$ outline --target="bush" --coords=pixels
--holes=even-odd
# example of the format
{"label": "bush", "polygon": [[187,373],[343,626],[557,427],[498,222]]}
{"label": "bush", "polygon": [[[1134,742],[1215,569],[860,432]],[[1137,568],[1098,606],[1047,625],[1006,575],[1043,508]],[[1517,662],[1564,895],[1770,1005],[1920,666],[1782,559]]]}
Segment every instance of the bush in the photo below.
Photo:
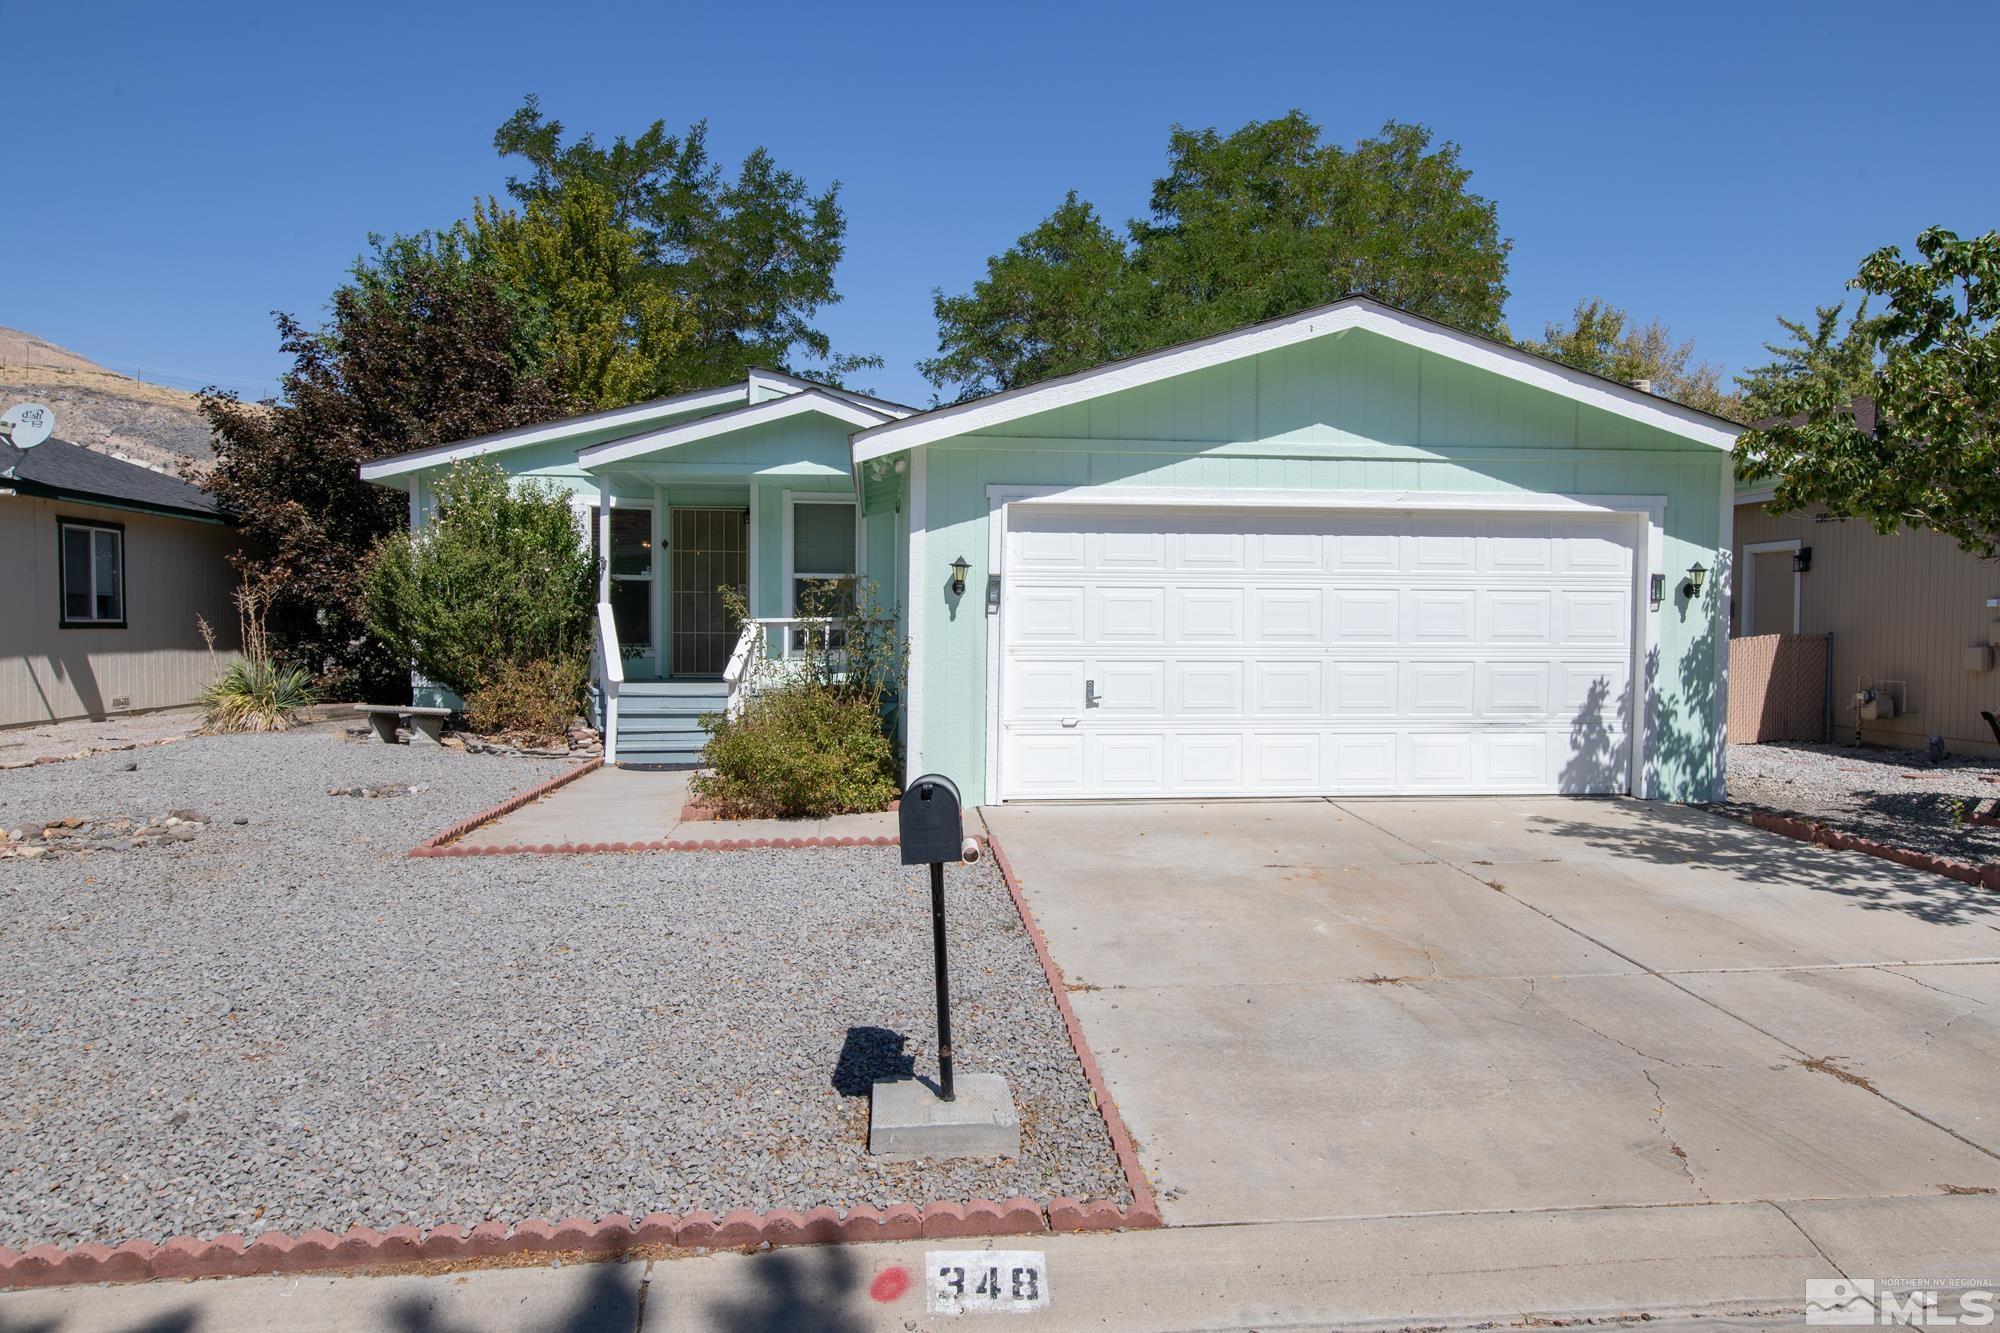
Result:
{"label": "bush", "polygon": [[548,664],[560,680],[585,669],[596,588],[595,562],[578,531],[566,494],[533,479],[513,487],[497,465],[477,463],[455,467],[438,482],[438,511],[423,531],[394,533],[377,545],[365,578],[368,626],[404,664],[467,700],[507,680],[509,693],[519,689],[521,670],[532,664]]}
{"label": "bush", "polygon": [[884,809],[899,793],[894,742],[885,734],[877,702],[866,695],[845,694],[809,683],[768,689],[752,698],[736,719],[713,716],[702,719],[713,731],[703,756],[710,769],[690,779],[690,791],[725,817],[822,817],[833,814]]}
{"label": "bush", "polygon": [[204,688],[201,698],[205,710],[203,730],[210,732],[271,732],[284,730],[293,724],[295,711],[316,702],[310,686],[310,675],[304,668],[280,666],[267,656],[241,658],[231,662],[217,679]]}
{"label": "bush", "polygon": [[578,712],[588,677],[588,663],[578,658],[504,665],[493,678],[466,697],[465,719],[471,730],[483,735],[504,737],[517,743],[538,744],[561,742]]}

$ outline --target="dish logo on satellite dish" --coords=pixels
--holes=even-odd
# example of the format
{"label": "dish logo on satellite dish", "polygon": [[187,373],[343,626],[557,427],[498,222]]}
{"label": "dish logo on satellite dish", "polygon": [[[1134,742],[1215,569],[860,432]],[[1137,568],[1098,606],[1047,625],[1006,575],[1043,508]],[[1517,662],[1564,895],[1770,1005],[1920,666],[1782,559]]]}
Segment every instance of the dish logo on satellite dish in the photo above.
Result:
{"label": "dish logo on satellite dish", "polygon": [[55,418],[52,409],[45,405],[36,403],[22,403],[0,413],[0,432],[11,444],[20,449],[32,448],[49,438],[53,431]]}

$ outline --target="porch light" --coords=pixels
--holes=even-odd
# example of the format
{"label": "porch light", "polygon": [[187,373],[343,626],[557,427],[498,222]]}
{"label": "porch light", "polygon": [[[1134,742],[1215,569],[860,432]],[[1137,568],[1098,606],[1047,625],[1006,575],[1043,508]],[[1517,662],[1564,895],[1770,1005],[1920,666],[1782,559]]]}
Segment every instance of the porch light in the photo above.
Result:
{"label": "porch light", "polygon": [[1707,572],[1701,563],[1697,562],[1689,567],[1684,585],[1683,585],[1690,600],[1700,597],[1705,580]]}
{"label": "porch light", "polygon": [[962,596],[966,589],[966,584],[970,571],[969,562],[962,556],[953,562],[950,567],[952,574],[951,591],[954,596]]}
{"label": "porch light", "polygon": [[1810,571],[1812,558],[1812,547],[1804,546],[1794,551],[1793,568],[1794,573],[1804,573]]}

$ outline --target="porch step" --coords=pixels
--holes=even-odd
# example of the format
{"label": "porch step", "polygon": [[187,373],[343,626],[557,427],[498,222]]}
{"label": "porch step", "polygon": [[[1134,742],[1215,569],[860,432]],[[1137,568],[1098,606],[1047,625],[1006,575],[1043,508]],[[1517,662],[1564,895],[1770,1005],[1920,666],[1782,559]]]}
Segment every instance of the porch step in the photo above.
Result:
{"label": "porch step", "polygon": [[700,716],[725,711],[728,689],[720,680],[627,682],[620,687],[618,698],[618,764],[623,765],[698,766],[710,734],[698,724]]}

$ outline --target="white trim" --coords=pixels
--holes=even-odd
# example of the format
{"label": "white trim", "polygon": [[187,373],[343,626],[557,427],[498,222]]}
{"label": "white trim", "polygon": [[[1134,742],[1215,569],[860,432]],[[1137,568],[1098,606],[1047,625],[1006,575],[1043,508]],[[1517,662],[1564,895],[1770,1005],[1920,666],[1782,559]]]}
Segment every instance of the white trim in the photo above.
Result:
{"label": "white trim", "polygon": [[[1298,511],[1383,510],[1508,513],[1587,513],[1627,518],[1639,525],[1634,547],[1632,677],[1636,687],[1630,702],[1627,790],[1649,800],[1658,794],[1658,774],[1647,761],[1647,719],[1657,686],[1645,670],[1658,648],[1657,618],[1650,605],[1650,578],[1664,563],[1664,523],[1668,500],[1663,496],[1382,492],[1243,491],[1219,499],[1216,490],[1160,487],[1087,487],[992,484],[988,485],[988,569],[1002,575],[1002,612],[987,623],[985,737],[986,801],[997,804],[1003,801],[999,758],[1006,571],[1004,567],[1009,506],[1017,504],[1071,508],[1126,507],[1130,508],[1287,509]],[[922,450],[913,455],[913,475],[920,477],[927,457]],[[913,733],[919,727],[920,714],[913,700],[911,712]],[[913,628],[911,662],[921,661]],[[912,606],[918,604],[913,555]]]}
{"label": "white trim", "polygon": [[626,408],[587,414],[449,444],[417,450],[362,464],[358,473],[364,481],[377,481],[467,459],[610,428],[639,423],[664,415],[673,415],[747,397],[747,385],[732,385],[649,401]]}
{"label": "white trim", "polygon": [[753,479],[749,486],[749,512],[747,530],[748,551],[746,561],[746,577],[748,581],[746,600],[747,613],[753,620],[759,618],[763,600],[759,588],[759,516],[763,486]]}
{"label": "white trim", "polygon": [[913,456],[909,472],[911,501],[908,506],[906,628],[910,666],[906,679],[905,781],[911,781],[923,773],[923,724],[924,682],[927,669],[924,632],[926,601],[920,585],[927,547],[927,455],[920,451]]}
{"label": "white trim", "polygon": [[672,425],[660,429],[582,449],[578,454],[578,463],[587,470],[627,460],[740,429],[767,424],[806,412],[817,412],[853,426],[863,427],[883,423],[887,414],[851,404],[816,390],[800,392]]}
{"label": "white trim", "polygon": [[918,410],[903,404],[819,382],[766,367],[752,367],[747,371],[746,384],[754,401],[754,390],[760,385],[776,389],[787,395],[805,391],[815,391],[835,397],[895,419],[902,419]]}
{"label": "white trim", "polygon": [[[798,504],[834,504],[850,506],[854,513],[855,568],[851,574],[858,581],[865,576],[867,559],[865,519],[858,501],[844,492],[807,492],[788,490],[783,492],[783,527],[781,533],[781,568],[783,572],[784,615],[788,617],[801,614],[794,604],[793,586],[800,575],[794,568],[794,510]],[[806,575],[810,577],[827,577],[823,575]]]}
{"label": "white trim", "polygon": [[[1711,614],[1716,640],[1715,677],[1712,726],[1714,750],[1712,800],[1727,800],[1727,704],[1730,643],[1728,611],[1734,584],[1734,505],[1730,502],[1735,492],[1733,467],[1725,466],[1721,470],[1720,492],[1721,500],[1719,545],[1716,557],[1717,577],[1716,607]],[[1794,614],[1796,627],[1801,589],[1794,585]]]}
{"label": "white trim", "polygon": [[1029,386],[938,409],[859,432],[851,439],[855,463],[1292,345],[1349,329],[1362,329],[1557,394],[1718,449],[1731,450],[1741,429],[1719,418],[1518,349],[1399,311],[1364,297],[1350,297],[1327,306]]}
{"label": "white trim", "polygon": [[1734,498],[1732,508],[1739,505],[1768,503],[1775,498],[1775,487],[1766,485],[1748,490],[1734,490],[1733,483],[1731,488]]}
{"label": "white trim", "polygon": [[[1755,633],[1755,594],[1757,583],[1754,573],[1756,556],[1764,554],[1789,553],[1796,555],[1804,545],[1800,539],[1783,540],[1748,544],[1742,548],[1743,565],[1742,612],[1738,622],[1745,636]],[[1795,567],[1792,571],[1793,586],[1791,634],[1801,633],[1801,602],[1803,575]]]}

